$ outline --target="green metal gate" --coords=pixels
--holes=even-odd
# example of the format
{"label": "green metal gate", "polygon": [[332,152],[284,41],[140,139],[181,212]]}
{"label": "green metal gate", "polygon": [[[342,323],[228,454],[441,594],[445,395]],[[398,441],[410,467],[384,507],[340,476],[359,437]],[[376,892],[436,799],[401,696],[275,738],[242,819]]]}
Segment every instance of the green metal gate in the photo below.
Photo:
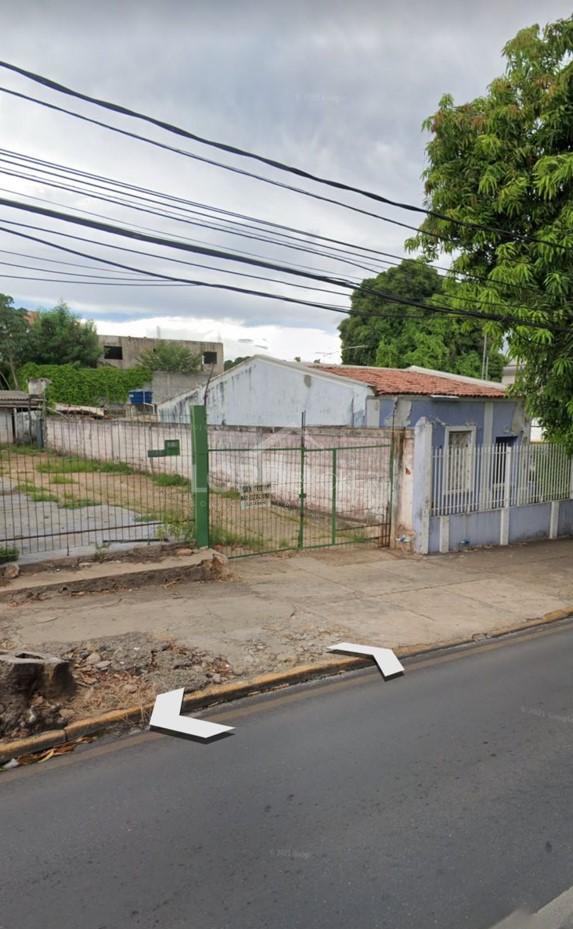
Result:
{"label": "green metal gate", "polygon": [[302,439],[300,445],[216,448],[209,449],[208,485],[209,543],[223,545],[230,556],[370,542],[385,546],[390,542],[393,471],[392,442],[362,445],[341,444],[325,446],[315,439]]}

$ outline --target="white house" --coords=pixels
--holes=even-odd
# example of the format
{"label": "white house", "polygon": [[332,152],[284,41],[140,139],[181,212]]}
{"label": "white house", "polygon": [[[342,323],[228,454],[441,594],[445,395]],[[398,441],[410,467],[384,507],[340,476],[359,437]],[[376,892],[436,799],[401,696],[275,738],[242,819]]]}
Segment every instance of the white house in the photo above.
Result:
{"label": "white house", "polygon": [[[508,396],[503,384],[413,366],[406,369],[294,363],[263,356],[253,356],[208,383],[206,400],[208,421],[210,425],[276,427],[299,427],[304,412],[306,426],[413,427],[422,419],[433,424],[433,445],[438,448],[455,442],[464,446],[500,443],[509,444],[528,438],[530,425],[519,399]],[[157,405],[159,420],[166,422],[189,422],[189,406],[205,402],[205,388],[200,387]]]}
{"label": "white house", "polygon": [[[378,419],[368,422],[369,406],[375,399],[375,389],[366,383],[341,377],[317,366],[285,361],[265,356],[253,356],[211,380],[207,389],[208,422],[213,425],[228,425],[290,427],[300,426],[303,410],[306,416],[306,425],[346,425],[355,426],[378,425]],[[201,387],[156,405],[160,421],[173,422],[189,421],[189,406],[204,402],[205,388]]]}

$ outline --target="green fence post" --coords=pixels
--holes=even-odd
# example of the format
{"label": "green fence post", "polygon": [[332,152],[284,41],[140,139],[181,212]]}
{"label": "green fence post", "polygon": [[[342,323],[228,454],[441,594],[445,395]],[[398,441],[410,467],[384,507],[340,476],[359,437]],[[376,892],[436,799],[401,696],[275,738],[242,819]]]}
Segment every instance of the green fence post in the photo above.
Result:
{"label": "green fence post", "polygon": [[208,455],[208,443],[206,417],[206,411],[204,405],[193,405],[191,411],[192,463],[192,479],[195,533],[196,544],[199,548],[208,547],[209,543],[209,495],[208,480],[209,476]]}
{"label": "green fence post", "polygon": [[299,515],[299,523],[298,546],[299,549],[303,549],[304,545],[304,529],[305,507],[305,454],[304,441],[302,439],[300,449],[300,492],[299,496],[300,500]]}
{"label": "green fence post", "polygon": [[334,546],[336,543],[336,532],[337,526],[336,513],[337,477],[337,449],[332,447],[332,486],[331,509],[331,541]]}

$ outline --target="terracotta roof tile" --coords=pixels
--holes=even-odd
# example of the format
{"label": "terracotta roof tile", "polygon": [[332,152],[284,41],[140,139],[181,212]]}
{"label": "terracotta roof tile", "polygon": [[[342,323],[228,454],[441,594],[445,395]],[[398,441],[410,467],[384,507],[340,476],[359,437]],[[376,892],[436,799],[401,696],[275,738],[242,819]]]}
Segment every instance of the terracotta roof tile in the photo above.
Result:
{"label": "terracotta roof tile", "polygon": [[378,395],[388,394],[429,395],[444,395],[464,397],[502,398],[506,395],[504,388],[486,384],[478,380],[460,379],[405,369],[382,368],[357,366],[329,366],[321,364],[316,366],[328,373],[364,382],[373,388]]}

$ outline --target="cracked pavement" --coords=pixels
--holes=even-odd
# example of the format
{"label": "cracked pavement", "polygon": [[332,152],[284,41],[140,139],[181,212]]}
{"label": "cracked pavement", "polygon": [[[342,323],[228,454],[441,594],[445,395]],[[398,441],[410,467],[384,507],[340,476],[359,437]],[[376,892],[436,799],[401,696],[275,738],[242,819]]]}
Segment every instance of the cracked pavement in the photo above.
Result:
{"label": "cracked pavement", "polygon": [[45,602],[31,601],[18,605],[0,604],[0,644],[4,647],[39,648],[49,642],[73,645],[89,639],[140,633],[226,657],[237,677],[284,669],[294,664],[326,658],[326,647],[341,638],[387,647],[443,645],[538,620],[548,613],[573,607],[573,539],[427,557],[415,556],[369,547],[329,549],[285,556],[262,556],[231,561],[232,578],[219,582],[173,584],[117,593],[62,596]]}

